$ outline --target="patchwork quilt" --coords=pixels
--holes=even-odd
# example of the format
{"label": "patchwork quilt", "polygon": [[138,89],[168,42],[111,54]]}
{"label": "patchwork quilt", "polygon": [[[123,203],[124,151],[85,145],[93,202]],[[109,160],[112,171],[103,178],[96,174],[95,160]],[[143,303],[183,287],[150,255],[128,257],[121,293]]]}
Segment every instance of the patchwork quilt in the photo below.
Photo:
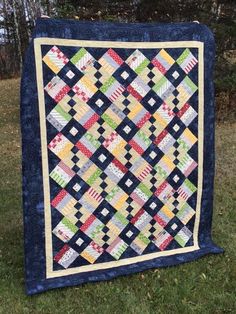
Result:
{"label": "patchwork quilt", "polygon": [[25,230],[25,276],[27,293],[32,294],[53,288],[107,279],[152,268],[173,265],[193,260],[208,253],[219,253],[223,251],[211,241],[212,200],[214,168],[214,111],[212,73],[214,53],[214,41],[211,32],[203,25],[192,23],[170,24],[127,24],[39,19],[25,59],[21,90],[21,104],[24,226]]}

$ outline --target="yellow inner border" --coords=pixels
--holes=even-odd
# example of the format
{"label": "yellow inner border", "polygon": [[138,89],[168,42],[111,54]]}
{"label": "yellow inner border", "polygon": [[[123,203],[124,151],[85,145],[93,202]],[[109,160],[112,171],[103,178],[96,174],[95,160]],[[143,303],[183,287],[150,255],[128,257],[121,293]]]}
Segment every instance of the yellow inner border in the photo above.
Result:
{"label": "yellow inner border", "polygon": [[[204,73],[203,58],[204,46],[203,42],[193,41],[165,42],[134,42],[100,41],[75,40],[52,38],[36,38],[34,42],[35,58],[39,108],[42,157],[42,164],[44,192],[45,231],[46,278],[52,278],[85,272],[111,268],[115,267],[128,265],[153,259],[159,257],[168,256],[183,253],[191,252],[199,249],[198,240],[198,234],[200,219],[200,213],[202,190],[203,166],[203,131],[204,103]],[[53,270],[51,215],[50,195],[49,174],[47,146],[47,137],[44,93],[43,78],[41,45],[51,45],[74,46],[82,47],[115,48],[144,48],[148,49],[155,48],[198,48],[199,55],[198,64],[198,85],[199,97],[198,101],[199,105],[198,110],[198,179],[197,196],[196,213],[193,234],[193,246],[148,254],[104,263],[93,264],[61,270]]]}

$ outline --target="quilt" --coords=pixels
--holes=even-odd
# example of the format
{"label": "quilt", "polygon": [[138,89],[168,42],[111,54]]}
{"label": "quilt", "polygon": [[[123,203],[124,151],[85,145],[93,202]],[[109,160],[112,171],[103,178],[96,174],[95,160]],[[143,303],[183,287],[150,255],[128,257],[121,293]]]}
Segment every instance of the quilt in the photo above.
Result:
{"label": "quilt", "polygon": [[26,293],[32,294],[53,288],[75,285],[87,282],[105,280],[151,268],[175,265],[196,259],[206,254],[223,252],[211,240],[211,228],[214,169],[214,108],[212,74],[214,54],[214,41],[212,33],[203,25],[195,23],[163,24],[130,24],[39,19],[26,55],[21,87],[21,106],[23,194],[25,247],[25,271]]}

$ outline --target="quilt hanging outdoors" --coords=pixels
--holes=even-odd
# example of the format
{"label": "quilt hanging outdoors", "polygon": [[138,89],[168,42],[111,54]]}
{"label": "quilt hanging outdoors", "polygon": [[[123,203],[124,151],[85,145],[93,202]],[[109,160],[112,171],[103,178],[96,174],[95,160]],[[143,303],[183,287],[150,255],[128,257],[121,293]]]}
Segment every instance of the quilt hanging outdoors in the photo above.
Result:
{"label": "quilt hanging outdoors", "polygon": [[212,243],[211,236],[212,202],[214,169],[214,110],[212,72],[214,53],[214,42],[212,34],[205,26],[194,23],[168,24],[127,24],[39,19],[25,59],[21,90],[21,103],[24,225],[25,233],[25,277],[27,294],[33,294],[52,288],[108,279],[118,276],[156,267],[174,265],[195,259],[209,253],[218,253],[223,251]]}

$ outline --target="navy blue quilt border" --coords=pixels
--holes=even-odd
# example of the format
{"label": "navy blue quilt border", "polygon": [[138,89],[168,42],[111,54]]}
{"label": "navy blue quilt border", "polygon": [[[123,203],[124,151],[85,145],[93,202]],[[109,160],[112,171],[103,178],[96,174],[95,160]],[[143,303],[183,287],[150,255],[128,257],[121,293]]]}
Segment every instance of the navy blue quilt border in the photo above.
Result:
{"label": "navy blue quilt border", "polygon": [[[82,22],[65,20],[39,19],[36,24],[32,40],[26,53],[21,85],[21,116],[22,150],[23,209],[24,221],[25,276],[26,293],[30,295],[54,288],[76,285],[87,282],[106,280],[122,275],[129,274],[147,269],[175,265],[194,260],[208,253],[220,253],[224,251],[214,244],[211,237],[211,229],[213,202],[214,164],[214,98],[213,71],[215,51],[214,38],[212,33],[205,25],[194,23],[156,24],[134,24],[102,22]],[[165,257],[159,257],[151,260],[111,269],[88,272],[56,278],[46,279],[45,270],[45,259],[44,208],[40,133],[35,63],[34,57],[33,40],[41,37],[88,40],[131,41],[145,42],[162,41],[199,41],[204,43],[204,104],[204,131],[203,185],[199,233],[199,250]]]}

